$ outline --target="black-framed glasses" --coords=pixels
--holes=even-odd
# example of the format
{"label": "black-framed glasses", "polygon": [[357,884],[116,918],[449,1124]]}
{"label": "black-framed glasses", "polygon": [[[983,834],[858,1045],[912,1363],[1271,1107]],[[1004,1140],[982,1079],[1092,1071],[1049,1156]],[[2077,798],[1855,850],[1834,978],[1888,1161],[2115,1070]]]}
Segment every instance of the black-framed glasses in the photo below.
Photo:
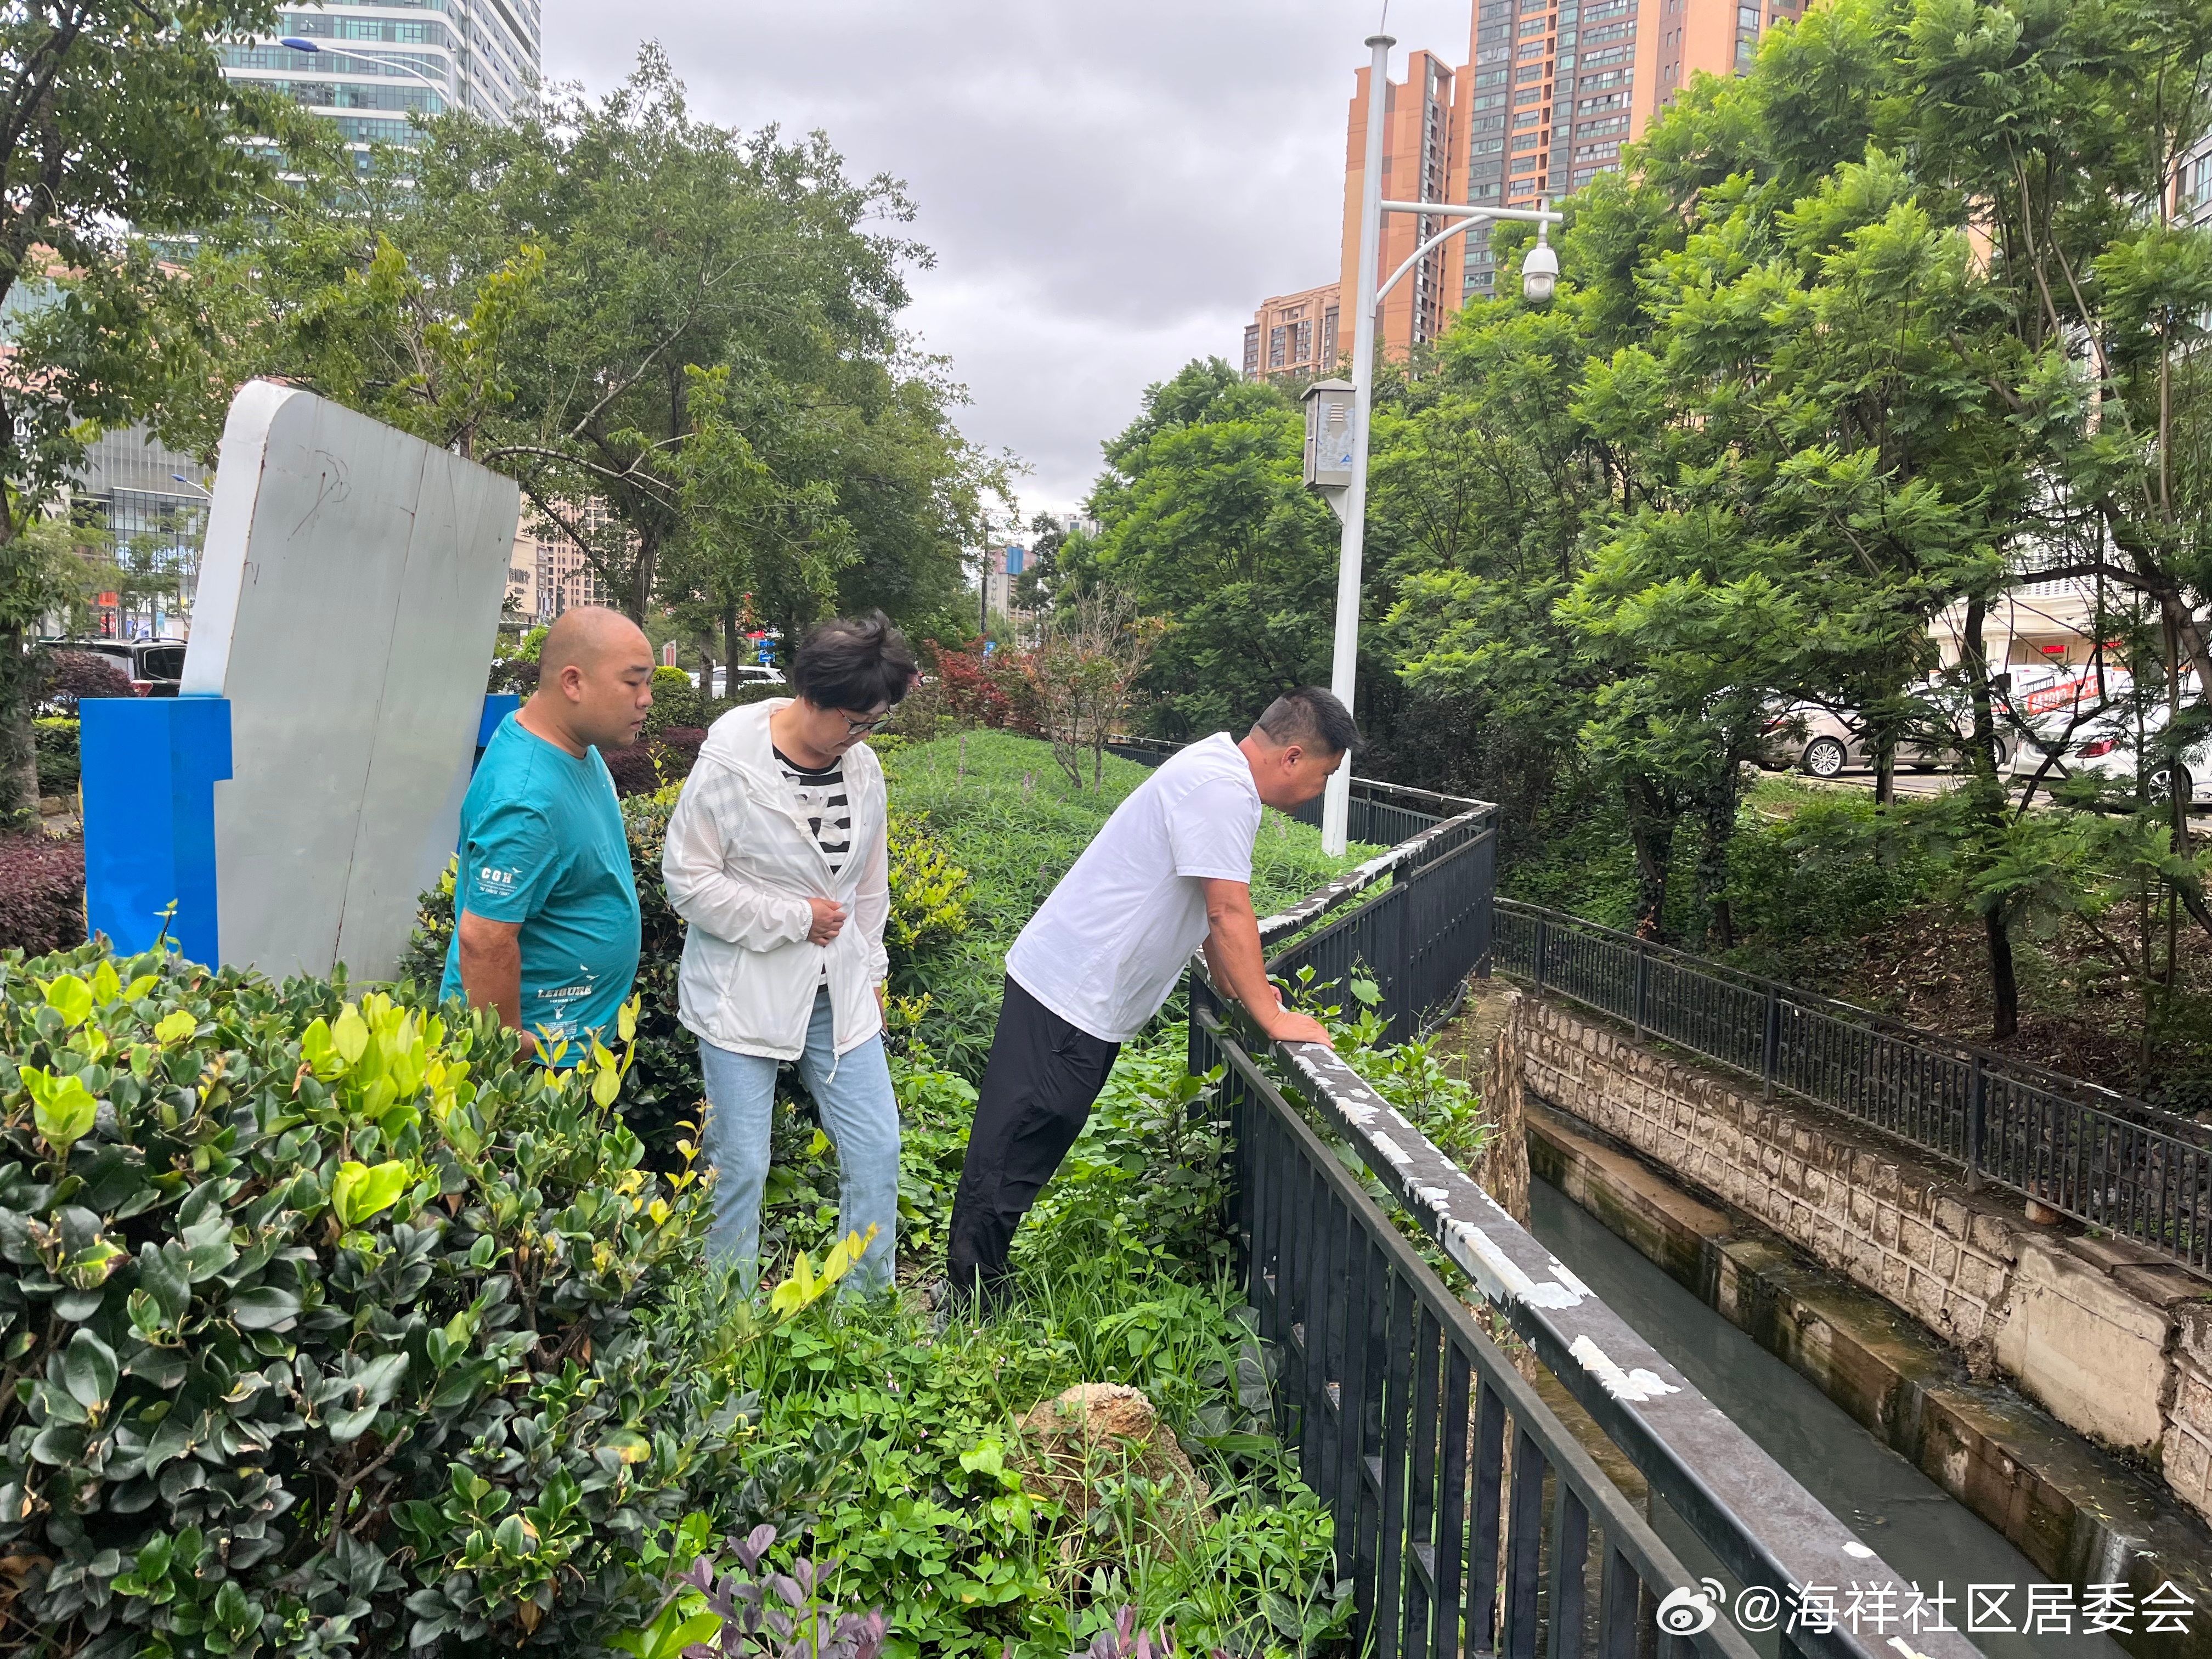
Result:
{"label": "black-framed glasses", "polygon": [[890,720],[896,712],[895,708],[889,708],[866,720],[856,720],[845,714],[848,737],[856,737],[874,732]]}

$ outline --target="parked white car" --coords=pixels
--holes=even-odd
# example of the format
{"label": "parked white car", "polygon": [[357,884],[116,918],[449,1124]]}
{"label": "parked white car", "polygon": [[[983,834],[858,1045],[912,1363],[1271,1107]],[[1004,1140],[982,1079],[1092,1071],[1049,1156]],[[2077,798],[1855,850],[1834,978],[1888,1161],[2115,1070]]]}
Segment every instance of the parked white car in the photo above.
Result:
{"label": "parked white car", "polygon": [[[740,664],[735,667],[736,684],[739,687],[763,684],[781,685],[787,683],[781,671],[771,665],[754,664]],[[729,696],[730,672],[727,665],[719,665],[714,669],[712,690],[708,695],[715,697]],[[698,686],[700,676],[696,670],[690,675],[693,684]]]}
{"label": "parked white car", "polygon": [[[2133,678],[2123,670],[2086,670],[2014,698],[2033,738],[2021,744],[2012,769],[2015,775],[2033,774],[2051,757],[2051,776],[2094,775],[2109,787],[2131,791],[2136,787],[2145,751],[2154,757],[2146,782],[2154,794],[2163,797],[2170,778],[2158,738],[2170,723],[2172,710],[2166,696],[2157,696],[2137,706]],[[2193,807],[2212,807],[2212,731],[2189,744],[2179,758],[2186,794]],[[2185,709],[2202,700],[2201,681],[2194,672],[2184,677],[2179,691]]]}

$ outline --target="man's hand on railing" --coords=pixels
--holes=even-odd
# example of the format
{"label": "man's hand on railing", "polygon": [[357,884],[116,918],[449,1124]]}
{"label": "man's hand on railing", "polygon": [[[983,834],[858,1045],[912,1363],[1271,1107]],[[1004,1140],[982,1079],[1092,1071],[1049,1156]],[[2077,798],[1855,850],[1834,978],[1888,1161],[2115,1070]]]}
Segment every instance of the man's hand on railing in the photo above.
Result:
{"label": "man's hand on railing", "polygon": [[1218,878],[1204,879],[1210,927],[1203,949],[1215,984],[1242,1004],[1264,1032],[1273,1041],[1334,1044],[1324,1025],[1310,1017],[1285,1009],[1267,975],[1256,922],[1247,884]]}
{"label": "man's hand on railing", "polygon": [[1262,1028],[1271,1040],[1280,1042],[1316,1043],[1333,1048],[1333,1037],[1322,1021],[1304,1013],[1281,1008],[1279,1004],[1271,1019],[1262,1019]]}

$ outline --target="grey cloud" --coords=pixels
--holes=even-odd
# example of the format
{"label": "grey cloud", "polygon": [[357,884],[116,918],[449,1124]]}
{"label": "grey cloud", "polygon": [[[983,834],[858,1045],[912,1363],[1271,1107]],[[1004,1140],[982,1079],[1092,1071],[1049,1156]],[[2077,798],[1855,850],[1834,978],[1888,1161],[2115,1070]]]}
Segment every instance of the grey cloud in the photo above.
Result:
{"label": "grey cloud", "polygon": [[[856,173],[888,172],[905,180],[920,210],[912,234],[935,251],[936,268],[915,273],[907,324],[971,391],[963,430],[986,448],[1011,450],[1034,469],[1022,488],[1024,509],[1073,505],[1098,471],[1098,443],[1133,418],[1142,389],[1198,355],[1233,357],[1260,298],[1334,279],[1339,266],[1345,109],[1377,7],[1332,0],[1133,0],[1110,6],[1054,0],[827,0],[719,4],[708,0],[548,0],[544,15],[546,74],[603,90],[626,71],[642,39],[664,44],[702,116],[736,126],[825,131]],[[1469,0],[1395,0],[1389,27],[1405,49],[1426,46],[1456,63],[1466,52]]]}

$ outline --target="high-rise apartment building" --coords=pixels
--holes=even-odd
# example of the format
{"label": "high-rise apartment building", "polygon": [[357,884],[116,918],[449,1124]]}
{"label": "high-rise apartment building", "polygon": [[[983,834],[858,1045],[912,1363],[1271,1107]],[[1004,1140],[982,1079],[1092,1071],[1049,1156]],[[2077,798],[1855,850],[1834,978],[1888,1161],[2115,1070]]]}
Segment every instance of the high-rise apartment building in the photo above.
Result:
{"label": "high-rise apartment building", "polygon": [[1302,384],[1334,374],[1339,360],[1340,285],[1333,283],[1326,286],[1264,300],[1245,331],[1242,369],[1245,380],[1279,379]]}
{"label": "high-rise apartment building", "polygon": [[[1382,183],[1382,199],[1450,201],[1459,129],[1455,119],[1455,93],[1459,73],[1431,52],[1417,50],[1408,57],[1406,80],[1386,82]],[[1382,301],[1379,335],[1389,353],[1403,356],[1409,347],[1435,340],[1462,299],[1451,283],[1459,258],[1456,240],[1427,256]],[[1365,161],[1370,70],[1358,70],[1348,118],[1340,287],[1346,311],[1356,305],[1361,194]],[[1376,282],[1388,278],[1425,240],[1443,228],[1443,221],[1394,214],[1383,216]]]}
{"label": "high-rise apartment building", "polygon": [[[1565,196],[1620,166],[1620,155],[1698,70],[1734,74],[1749,67],[1765,28],[1801,15],[1805,0],[1473,0],[1468,64],[1458,71],[1425,50],[1409,54],[1406,80],[1390,83],[1386,94],[1383,198],[1528,207]],[[1378,333],[1387,352],[1398,356],[1440,335],[1449,314],[1470,299],[1493,294],[1497,276],[1486,229],[1480,226],[1431,254],[1383,302]],[[1358,70],[1348,118],[1340,288],[1347,297],[1356,291],[1358,214],[1364,156],[1369,70]],[[1384,281],[1443,222],[1386,215],[1376,276]]]}
{"label": "high-rise apartment building", "polygon": [[382,4],[331,0],[283,12],[276,35],[311,40],[319,50],[303,53],[270,42],[222,49],[228,76],[273,88],[335,121],[366,162],[368,143],[410,142],[410,114],[461,108],[493,121],[506,121],[538,78],[541,64],[539,0],[385,0]]}

